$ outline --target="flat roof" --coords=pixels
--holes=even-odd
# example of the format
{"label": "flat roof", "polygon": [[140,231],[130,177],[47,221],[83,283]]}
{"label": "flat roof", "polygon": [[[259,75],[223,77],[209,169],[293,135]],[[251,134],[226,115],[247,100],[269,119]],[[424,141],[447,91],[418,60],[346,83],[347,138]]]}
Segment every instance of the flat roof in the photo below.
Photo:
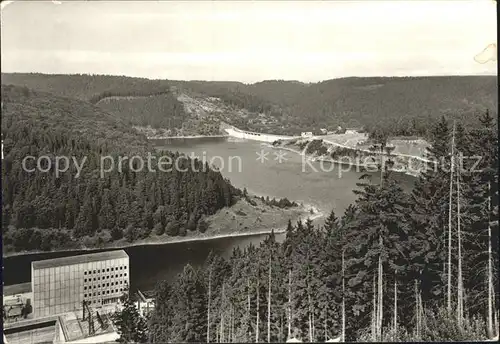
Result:
{"label": "flat roof", "polygon": [[32,262],[33,269],[39,269],[62,266],[79,264],[93,262],[98,261],[102,261],[115,259],[128,258],[127,253],[123,250],[112,250],[114,251],[109,251],[87,254],[77,255],[73,256],[50,259]]}
{"label": "flat roof", "polygon": [[28,293],[32,292],[31,282],[27,282],[27,283],[16,284],[12,285],[4,285],[3,288],[3,295],[6,296],[16,295],[21,294]]}

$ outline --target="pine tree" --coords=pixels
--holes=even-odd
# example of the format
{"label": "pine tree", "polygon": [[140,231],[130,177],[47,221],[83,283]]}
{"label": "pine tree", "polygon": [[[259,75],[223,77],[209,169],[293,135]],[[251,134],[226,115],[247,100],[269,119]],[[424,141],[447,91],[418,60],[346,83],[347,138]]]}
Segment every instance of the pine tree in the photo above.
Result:
{"label": "pine tree", "polygon": [[83,204],[80,208],[79,214],[75,224],[75,234],[78,236],[93,235],[95,231],[93,224],[93,215],[94,215],[92,203],[92,199],[88,190],[85,194]]}
{"label": "pine tree", "polygon": [[117,341],[124,343],[146,343],[148,340],[147,324],[145,319],[140,315],[135,305],[126,293],[122,298],[123,307],[120,311],[114,314],[113,318],[113,322],[120,337]]}
{"label": "pine tree", "polygon": [[102,228],[110,228],[108,229],[114,228],[115,224],[115,215],[113,206],[111,202],[109,191],[108,189],[105,189],[103,193],[98,219],[99,227]]}
{"label": "pine tree", "polygon": [[203,281],[200,277],[199,273],[191,266],[187,265],[179,276],[173,287],[174,292],[172,296],[172,311],[174,315],[172,322],[171,332],[173,337],[172,339],[177,342],[200,342],[206,340],[206,292]]}
{"label": "pine tree", "polygon": [[408,205],[408,197],[387,172],[384,177],[383,186],[368,184],[360,184],[363,189],[358,191],[359,197],[357,203],[358,212],[355,220],[349,224],[346,240],[346,246],[347,266],[350,271],[354,271],[355,275],[348,279],[349,291],[349,302],[352,308],[350,312],[358,319],[356,326],[368,327],[369,319],[368,304],[373,282],[371,277],[378,274],[378,285],[376,295],[375,327],[378,337],[383,326],[382,319],[387,318],[382,311],[389,308],[383,306],[384,299],[382,297],[383,283],[381,273],[388,270],[398,270],[399,275],[407,275],[412,267],[408,265],[409,251],[408,221],[405,211]]}
{"label": "pine tree", "polygon": [[[419,177],[411,193],[408,215],[409,214],[411,218],[412,235],[410,236],[412,271],[414,278],[422,279],[421,291],[426,300],[432,301],[443,300],[446,294],[444,274],[442,269],[447,257],[447,245],[445,231],[448,225],[449,202],[450,140],[450,132],[447,120],[443,117],[433,128],[430,146],[427,153],[427,159],[432,161]],[[404,314],[409,312],[400,312]]]}

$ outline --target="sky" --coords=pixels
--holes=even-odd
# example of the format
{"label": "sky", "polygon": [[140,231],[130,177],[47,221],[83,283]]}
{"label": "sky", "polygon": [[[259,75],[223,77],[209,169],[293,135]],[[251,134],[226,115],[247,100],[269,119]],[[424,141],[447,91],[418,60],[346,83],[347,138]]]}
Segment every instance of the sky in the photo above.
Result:
{"label": "sky", "polygon": [[497,62],[479,64],[473,58],[489,44],[497,42],[495,4],[492,0],[362,1],[154,1],[32,1],[19,0],[2,4],[1,19],[1,72],[80,73],[122,75],[162,79],[191,80],[234,80],[248,83],[271,79],[297,80],[307,82],[353,76],[497,75]]}

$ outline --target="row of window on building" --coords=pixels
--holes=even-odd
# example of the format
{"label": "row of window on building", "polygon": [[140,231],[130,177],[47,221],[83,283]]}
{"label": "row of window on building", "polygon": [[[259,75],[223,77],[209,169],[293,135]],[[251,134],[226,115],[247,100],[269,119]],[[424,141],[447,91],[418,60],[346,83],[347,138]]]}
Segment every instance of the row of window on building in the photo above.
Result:
{"label": "row of window on building", "polygon": [[[113,267],[105,269],[102,269],[102,273],[113,271],[124,270],[128,269],[127,268],[127,266],[122,266],[118,267]],[[84,275],[91,274],[101,273],[101,269],[96,269],[98,270],[94,270],[84,271]]]}
{"label": "row of window on building", "polygon": [[84,286],[84,290],[91,289],[105,287],[109,287],[110,285],[112,286],[116,284],[116,285],[121,284],[123,284],[123,280],[120,281],[114,282],[113,282],[105,284],[100,284],[88,286]]}
{"label": "row of window on building", "polygon": [[120,298],[111,298],[107,299],[103,299],[102,301],[102,305],[113,303],[117,303],[119,299]]}
{"label": "row of window on building", "polygon": [[[102,291],[102,295],[109,294],[111,294],[119,292],[123,292],[123,288],[118,288],[120,289],[115,289]],[[90,293],[88,294],[84,294],[84,298],[91,297],[100,296],[101,294],[101,292],[99,291],[97,292]]]}
{"label": "row of window on building", "polygon": [[102,279],[101,276],[90,278],[87,279],[86,277],[84,280],[84,282],[89,282],[98,280],[102,280],[111,278],[126,277],[127,275],[127,273],[122,273],[124,274],[121,274],[102,276]]}

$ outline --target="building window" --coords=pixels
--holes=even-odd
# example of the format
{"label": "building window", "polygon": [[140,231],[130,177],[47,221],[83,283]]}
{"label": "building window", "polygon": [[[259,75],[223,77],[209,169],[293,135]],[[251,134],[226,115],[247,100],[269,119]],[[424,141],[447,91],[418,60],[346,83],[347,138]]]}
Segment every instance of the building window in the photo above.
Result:
{"label": "building window", "polygon": [[107,283],[108,288],[110,285],[110,283]]}
{"label": "building window", "polygon": [[94,276],[93,280],[96,281],[96,278]]}
{"label": "building window", "polygon": [[124,273],[125,278],[127,275],[127,273]]}
{"label": "building window", "polygon": [[87,294],[84,294],[85,299],[87,296]]}
{"label": "building window", "polygon": [[100,270],[98,268],[97,273],[100,273]]}
{"label": "building window", "polygon": [[84,282],[87,282],[87,279],[84,279]]}
{"label": "building window", "polygon": [[111,271],[114,271],[114,267],[111,267]]}
{"label": "building window", "polygon": [[96,270],[94,270],[93,272],[95,275],[96,271]]}
{"label": "building window", "polygon": [[87,271],[84,271],[84,275],[88,274],[87,273]]}
{"label": "building window", "polygon": [[111,269],[107,268],[107,272],[111,271],[109,270]]}
{"label": "building window", "polygon": [[87,286],[84,286],[84,290],[88,289],[87,288]]}

